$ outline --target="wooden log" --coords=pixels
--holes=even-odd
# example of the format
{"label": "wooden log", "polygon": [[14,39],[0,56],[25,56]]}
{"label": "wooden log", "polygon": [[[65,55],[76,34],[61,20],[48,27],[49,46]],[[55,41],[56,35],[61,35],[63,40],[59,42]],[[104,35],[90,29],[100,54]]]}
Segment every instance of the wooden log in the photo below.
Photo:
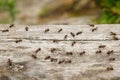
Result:
{"label": "wooden log", "polygon": [[[103,80],[119,80],[120,66],[119,61],[120,63],[120,40],[116,40],[113,39],[114,36],[119,38],[120,39],[120,27],[118,24],[110,25],[97,25],[93,26],[98,28],[94,32],[90,31],[94,28],[88,25],[39,25],[32,26],[26,25],[14,25],[14,27],[10,28],[9,29],[9,25],[2,25],[1,23],[0,28],[0,76],[0,80],[5,80],[3,79],[11,80],[9,79],[20,80]],[[75,34],[80,31],[82,31],[82,33],[74,37],[69,33],[73,32]],[[10,32],[3,32],[1,31],[6,29],[10,30],[8,31]],[[111,31],[116,33],[116,35],[110,35]],[[69,36],[65,39],[64,40],[64,35],[68,35]],[[43,32],[47,29],[49,29],[48,33]],[[63,30],[59,33],[57,31],[61,29]],[[76,41],[75,42],[74,46],[71,46],[74,41]],[[108,55],[108,54],[111,50],[113,52],[112,53]],[[26,31],[26,26],[30,28]],[[68,52],[72,53],[68,56],[67,54]],[[101,51],[100,53],[96,53],[97,51]],[[54,40],[58,40],[55,43]],[[20,41],[18,42],[16,44],[16,41]],[[104,46],[105,47],[101,47],[99,46]],[[39,51],[35,52],[39,49]],[[54,49],[54,51],[50,50]],[[45,58],[49,56],[49,58]],[[12,65],[8,65],[8,63],[10,64]]]}
{"label": "wooden log", "polygon": [[[27,39],[29,38],[42,40],[49,39],[47,40],[51,39],[55,39],[64,40],[64,35],[66,35],[67,33],[68,36],[66,40],[89,40],[87,41],[92,40],[110,40],[114,38],[110,35],[110,32],[114,32],[116,33],[118,38],[120,37],[119,31],[120,31],[119,25],[115,24],[117,25],[95,25],[94,27],[98,27],[98,29],[96,31],[92,32],[93,27],[89,26],[89,25],[63,25],[65,26],[61,25],[57,26],[58,25],[48,26],[50,25],[32,26],[27,25],[25,26],[23,25],[17,25],[9,30],[9,32],[4,32],[6,33],[0,32],[0,37],[3,37],[11,39],[12,37],[13,39],[16,38],[14,39],[19,38],[23,38]],[[0,25],[1,26],[0,29],[0,30],[4,30],[8,28],[9,26],[10,25]],[[84,32],[83,33],[79,35],[75,35],[75,37],[72,37],[70,33],[71,33],[71,32],[75,34],[80,31]],[[28,31],[25,31],[26,26],[27,26],[29,26],[30,27]],[[60,33],[58,33],[59,28],[60,29],[62,29],[64,30]],[[49,32],[45,33],[44,31],[47,29],[49,29]]]}

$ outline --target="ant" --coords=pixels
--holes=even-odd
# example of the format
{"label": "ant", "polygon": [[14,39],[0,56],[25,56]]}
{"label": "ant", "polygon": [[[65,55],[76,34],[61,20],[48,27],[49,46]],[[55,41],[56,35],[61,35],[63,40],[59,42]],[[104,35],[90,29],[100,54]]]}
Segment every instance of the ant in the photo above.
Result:
{"label": "ant", "polygon": [[22,42],[22,39],[20,39],[18,40],[14,41],[17,43]]}
{"label": "ant", "polygon": [[46,60],[52,58],[50,56],[46,56],[45,59]]}
{"label": "ant", "polygon": [[37,59],[37,54],[36,53],[37,53],[42,49],[40,48],[39,48],[35,51],[35,54],[32,54],[31,57],[34,57],[32,58]]}
{"label": "ant", "polygon": [[69,33],[73,36],[71,37],[75,37],[75,34],[73,32]]}
{"label": "ant", "polygon": [[51,52],[54,52],[56,49],[57,48],[51,48]]}
{"label": "ant", "polygon": [[57,59],[53,58],[51,58],[51,62],[57,62]]}
{"label": "ant", "polygon": [[105,45],[100,45],[99,48],[105,48],[107,46]]}
{"label": "ant", "polygon": [[89,24],[89,26],[94,27],[94,24]]}
{"label": "ant", "polygon": [[73,55],[73,53],[71,52],[66,52],[66,55]]}
{"label": "ant", "polygon": [[72,63],[72,61],[71,60],[67,60],[67,61],[64,62],[66,63]]}
{"label": "ant", "polygon": [[107,66],[106,71],[111,71],[115,69],[111,66],[109,67],[108,68]]}
{"label": "ant", "polygon": [[63,29],[62,28],[58,30],[58,33],[60,33]]}
{"label": "ant", "polygon": [[11,59],[8,59],[7,64],[8,69],[12,69],[14,65],[14,64]]}
{"label": "ant", "polygon": [[41,48],[37,48],[39,49],[36,49],[35,53],[39,53],[37,52],[41,51]]}
{"label": "ant", "polygon": [[9,30],[7,29],[3,30],[1,31],[3,32],[9,32]]}
{"label": "ant", "polygon": [[65,35],[64,38],[65,40],[67,37],[67,35]]}
{"label": "ant", "polygon": [[120,38],[116,37],[116,33],[114,32],[110,32],[110,36],[111,34],[113,36],[113,40],[120,40],[118,39]]}
{"label": "ant", "polygon": [[27,27],[25,27],[25,29],[27,32],[29,28]]}
{"label": "ant", "polygon": [[49,30],[50,29],[47,29],[43,32],[47,33]]}
{"label": "ant", "polygon": [[109,55],[114,53],[114,51],[112,50],[110,51],[108,51],[107,54]]}
{"label": "ant", "polygon": [[14,24],[12,24],[9,26],[10,28],[14,27]]}
{"label": "ant", "polygon": [[34,54],[32,54],[31,57],[34,57],[32,58],[37,59],[37,56]]}
{"label": "ant", "polygon": [[99,50],[95,52],[97,53],[95,54],[102,53],[102,52],[103,51]]}
{"label": "ant", "polygon": [[109,58],[109,61],[115,61],[115,58]]}
{"label": "ant", "polygon": [[80,51],[80,55],[82,55],[86,53],[85,51],[81,52]]}
{"label": "ant", "polygon": [[54,42],[52,43],[56,43],[60,41],[56,39],[52,41]]}
{"label": "ant", "polygon": [[113,36],[114,41],[115,40],[119,40],[119,38],[115,36]]}
{"label": "ant", "polygon": [[82,34],[82,31],[78,32],[77,31],[76,35]]}
{"label": "ant", "polygon": [[8,59],[7,64],[9,66],[13,66],[12,60],[10,59]]}
{"label": "ant", "polygon": [[92,33],[93,32],[97,30],[97,27],[96,27],[92,29]]}
{"label": "ant", "polygon": [[115,36],[117,34],[114,32],[110,32],[110,36],[111,35]]}
{"label": "ant", "polygon": [[74,40],[71,45],[72,46],[74,46],[76,42]]}
{"label": "ant", "polygon": [[62,60],[57,63],[59,64],[61,64],[66,61],[64,60]]}

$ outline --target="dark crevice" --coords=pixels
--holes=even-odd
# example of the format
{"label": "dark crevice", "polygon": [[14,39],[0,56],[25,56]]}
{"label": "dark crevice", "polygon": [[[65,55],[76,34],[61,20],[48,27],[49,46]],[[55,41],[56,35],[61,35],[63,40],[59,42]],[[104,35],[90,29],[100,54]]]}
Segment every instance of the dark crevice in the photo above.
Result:
{"label": "dark crevice", "polygon": [[[109,39],[79,39],[81,40],[75,39],[77,40],[73,39],[66,40],[60,39],[30,39],[26,38],[28,39],[24,38],[24,39],[29,41],[32,42],[37,41],[35,42],[44,41],[55,41],[53,40],[60,41],[118,41],[119,43],[120,39],[119,40]],[[4,40],[0,40],[0,43],[5,42],[14,42],[16,41],[16,39],[14,40],[7,40],[6,38],[6,41]],[[24,41],[25,40],[21,41],[24,42]]]}

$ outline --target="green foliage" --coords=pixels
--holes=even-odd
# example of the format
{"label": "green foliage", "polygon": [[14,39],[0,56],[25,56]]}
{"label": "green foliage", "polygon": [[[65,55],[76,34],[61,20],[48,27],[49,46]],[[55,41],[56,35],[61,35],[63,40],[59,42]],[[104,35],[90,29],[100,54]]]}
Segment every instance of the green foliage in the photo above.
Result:
{"label": "green foliage", "polygon": [[43,17],[47,14],[49,13],[50,9],[48,6],[45,6],[42,10],[42,11],[39,15],[39,17]]}
{"label": "green foliage", "polygon": [[16,20],[15,19],[16,11],[17,13],[16,6],[16,0],[0,0],[0,11],[3,11],[8,12],[10,16],[12,21]]}
{"label": "green foliage", "polygon": [[120,0],[96,0],[96,3],[100,5],[102,8],[102,12],[98,20],[98,23],[109,23],[107,24],[114,23],[120,23]]}

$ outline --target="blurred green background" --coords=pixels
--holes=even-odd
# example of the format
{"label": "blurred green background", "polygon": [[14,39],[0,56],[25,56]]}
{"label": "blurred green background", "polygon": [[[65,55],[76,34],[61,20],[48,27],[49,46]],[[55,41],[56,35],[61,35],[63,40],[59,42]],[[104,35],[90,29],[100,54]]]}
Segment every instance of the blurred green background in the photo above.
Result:
{"label": "blurred green background", "polygon": [[120,23],[120,0],[0,0],[0,23],[3,24],[13,23],[22,24],[109,24]]}

